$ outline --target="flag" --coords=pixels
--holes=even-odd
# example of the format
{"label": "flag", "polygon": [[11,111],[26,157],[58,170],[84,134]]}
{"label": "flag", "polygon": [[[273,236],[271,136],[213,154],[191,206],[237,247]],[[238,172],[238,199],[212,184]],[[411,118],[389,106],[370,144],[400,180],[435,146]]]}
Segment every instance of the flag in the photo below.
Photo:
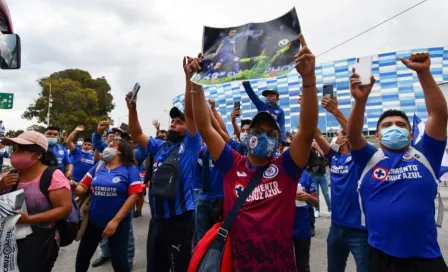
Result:
{"label": "flag", "polygon": [[[425,129],[425,122],[420,119],[415,113],[414,115],[413,122],[413,126],[412,130],[413,134],[414,137],[412,142],[412,146],[414,146],[422,139]],[[440,171],[438,176],[439,178],[443,176],[444,174],[448,172],[448,152],[445,150],[441,165]]]}

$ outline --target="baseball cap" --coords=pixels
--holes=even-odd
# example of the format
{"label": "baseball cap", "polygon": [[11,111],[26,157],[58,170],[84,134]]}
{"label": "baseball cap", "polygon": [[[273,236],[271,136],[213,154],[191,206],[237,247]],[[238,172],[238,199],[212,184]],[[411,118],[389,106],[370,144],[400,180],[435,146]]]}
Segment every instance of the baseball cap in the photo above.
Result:
{"label": "baseball cap", "polygon": [[37,145],[43,148],[47,151],[48,149],[48,141],[46,137],[42,134],[38,132],[32,131],[27,131],[14,138],[6,138],[1,142],[5,145],[11,145],[15,144],[22,145]]}
{"label": "baseball cap", "polygon": [[250,123],[249,129],[253,128],[253,127],[261,122],[268,122],[272,124],[275,128],[276,129],[280,131],[281,130],[279,125],[272,115],[268,112],[262,111],[264,112],[258,112],[252,120],[251,125]]}
{"label": "baseball cap", "polygon": [[175,107],[174,107],[172,108],[171,109],[169,113],[171,118],[171,119],[178,118],[179,118],[185,121],[185,115],[179,108]]}
{"label": "baseball cap", "polygon": [[262,94],[265,98],[269,93],[277,94],[275,95],[279,96],[279,92],[275,89],[273,88],[269,88],[271,89],[267,89],[262,92]]}

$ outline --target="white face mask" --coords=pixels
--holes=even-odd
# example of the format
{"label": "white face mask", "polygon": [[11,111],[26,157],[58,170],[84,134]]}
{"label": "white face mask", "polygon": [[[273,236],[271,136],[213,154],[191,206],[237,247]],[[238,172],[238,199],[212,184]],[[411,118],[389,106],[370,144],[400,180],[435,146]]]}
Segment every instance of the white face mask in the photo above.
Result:
{"label": "white face mask", "polygon": [[84,145],[83,144],[83,141],[77,141],[77,145],[80,146]]}
{"label": "white face mask", "polygon": [[330,143],[330,145],[333,151],[335,152],[339,152],[339,150],[341,146],[342,145],[337,144],[337,141],[338,137],[334,137]]}

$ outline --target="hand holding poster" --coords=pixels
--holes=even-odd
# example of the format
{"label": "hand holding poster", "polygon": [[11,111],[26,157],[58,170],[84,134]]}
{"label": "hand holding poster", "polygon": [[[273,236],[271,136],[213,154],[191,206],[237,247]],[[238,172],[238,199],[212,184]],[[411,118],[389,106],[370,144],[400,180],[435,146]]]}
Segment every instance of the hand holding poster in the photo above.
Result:
{"label": "hand holding poster", "polygon": [[275,77],[287,74],[294,70],[295,66],[294,56],[299,50],[300,45],[298,37],[301,31],[295,8],[294,8],[286,14],[278,18],[268,22],[260,23],[251,23],[236,27],[220,28],[204,27],[203,38],[203,56],[201,64],[201,69],[192,79],[193,82],[203,85],[207,85],[220,84],[228,82],[264,78]]}

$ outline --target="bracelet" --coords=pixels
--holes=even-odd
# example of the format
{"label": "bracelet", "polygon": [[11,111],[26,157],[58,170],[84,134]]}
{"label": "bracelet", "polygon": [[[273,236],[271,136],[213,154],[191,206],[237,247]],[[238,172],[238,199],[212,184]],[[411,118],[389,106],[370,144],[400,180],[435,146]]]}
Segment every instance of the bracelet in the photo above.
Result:
{"label": "bracelet", "polygon": [[196,91],[192,89],[190,92],[193,94],[199,93],[202,91],[198,90]]}
{"label": "bracelet", "polygon": [[316,83],[312,83],[314,84],[308,85],[303,84],[303,88],[309,88],[317,86],[316,85]]}

